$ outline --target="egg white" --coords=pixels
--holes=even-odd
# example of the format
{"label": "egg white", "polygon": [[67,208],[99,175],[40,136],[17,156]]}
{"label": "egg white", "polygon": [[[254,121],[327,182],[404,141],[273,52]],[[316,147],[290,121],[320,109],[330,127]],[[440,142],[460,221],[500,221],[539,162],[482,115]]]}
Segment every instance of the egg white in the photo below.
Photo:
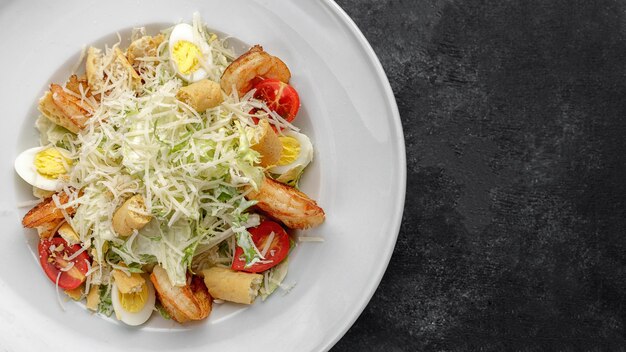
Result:
{"label": "egg white", "polygon": [[283,134],[286,136],[294,138],[299,142],[300,146],[300,152],[297,158],[291,163],[286,165],[278,166],[273,167],[268,169],[269,172],[274,174],[281,175],[286,173],[296,168],[300,168],[302,169],[308,165],[312,161],[313,157],[313,147],[309,138],[305,135],[297,132],[292,131],[288,131]]}
{"label": "egg white", "polygon": [[208,44],[203,41],[199,35],[196,35],[194,28],[190,24],[182,23],[175,26],[170,34],[169,43],[169,51],[171,66],[176,72],[178,76],[188,82],[195,82],[205,78],[208,76],[208,72],[201,67],[200,67],[195,71],[190,74],[183,74],[179,69],[173,55],[173,49],[176,43],[182,40],[190,42],[197,46],[201,52],[206,63],[209,50]]}
{"label": "egg white", "polygon": [[38,173],[34,164],[36,155],[41,151],[49,147],[34,147],[26,150],[20,154],[18,156],[15,160],[14,165],[15,170],[21,178],[32,186],[48,191],[56,191],[62,181],[56,179],[50,179]]}
{"label": "egg white", "polygon": [[128,325],[135,326],[145,323],[150,317],[155,307],[155,291],[152,283],[149,278],[146,278],[146,283],[148,290],[148,298],[146,303],[142,309],[138,312],[134,313],[126,311],[122,306],[120,300],[120,293],[115,283],[113,283],[111,290],[111,299],[113,308],[118,319]]}

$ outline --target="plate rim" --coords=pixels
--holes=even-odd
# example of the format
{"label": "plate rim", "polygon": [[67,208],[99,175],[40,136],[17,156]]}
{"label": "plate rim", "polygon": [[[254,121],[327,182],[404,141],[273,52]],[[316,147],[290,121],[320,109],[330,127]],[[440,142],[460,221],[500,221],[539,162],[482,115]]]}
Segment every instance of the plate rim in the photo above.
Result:
{"label": "plate rim", "polygon": [[363,312],[376,292],[389,265],[399,234],[403,217],[406,192],[407,171],[406,166],[406,148],[400,114],[395,97],[388,78],[380,61],[373,48],[358,26],[342,7],[333,0],[324,0],[326,5],[337,15],[367,54],[367,58],[375,69],[376,76],[385,94],[393,118],[390,122],[398,136],[394,147],[399,150],[398,157],[398,173],[399,179],[397,192],[401,195],[396,201],[395,206],[399,209],[394,214],[394,219],[389,222],[395,226],[389,231],[394,237],[385,249],[386,253],[384,260],[384,265],[379,266],[380,270],[374,275],[367,289],[368,293],[362,296],[357,308],[350,315],[343,328],[339,331],[326,343],[321,346],[323,351],[329,351],[346,334]]}

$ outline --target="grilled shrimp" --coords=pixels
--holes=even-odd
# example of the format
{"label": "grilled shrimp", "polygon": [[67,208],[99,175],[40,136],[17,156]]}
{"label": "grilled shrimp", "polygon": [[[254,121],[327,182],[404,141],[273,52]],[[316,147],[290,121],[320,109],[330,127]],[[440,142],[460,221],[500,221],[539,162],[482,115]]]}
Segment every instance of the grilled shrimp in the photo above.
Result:
{"label": "grilled shrimp", "polygon": [[70,121],[81,129],[85,127],[85,124],[91,115],[92,107],[86,102],[65,92],[63,88],[56,84],[51,84],[50,90],[52,94],[52,98],[55,104],[65,116]]}
{"label": "grilled shrimp", "polygon": [[66,83],[65,87],[70,91],[78,95],[81,95],[81,91],[85,92],[85,96],[91,96],[89,87],[87,81],[85,77],[79,77],[76,75],[71,75]]}
{"label": "grilled shrimp", "polygon": [[84,93],[87,98],[93,97],[97,103],[101,98],[100,94],[93,95],[89,86],[88,81],[85,76],[72,75],[68,80],[65,85],[66,89],[80,96]]}
{"label": "grilled shrimp", "polygon": [[[91,113],[88,108],[89,104],[69,94],[59,85],[52,84],[50,90],[40,99],[38,107],[41,113],[50,120],[76,134],[85,127],[85,123],[91,115]],[[76,88],[75,82],[67,82],[71,85],[68,89]]]}
{"label": "grilled shrimp", "polygon": [[212,299],[202,279],[197,276],[193,276],[190,284],[182,287],[173,286],[170,281],[166,271],[160,266],[156,264],[150,277],[161,303],[166,310],[175,321],[182,323],[192,320],[201,320],[206,318],[210,314],[212,307]]}
{"label": "grilled shrimp", "polygon": [[258,77],[277,79],[285,83],[289,82],[291,74],[286,64],[278,58],[270,55],[259,45],[255,45],[250,50],[239,57],[228,66],[222,75],[220,83],[221,87],[227,94],[231,94],[234,86],[240,98],[253,88],[254,79]]}
{"label": "grilled shrimp", "polygon": [[306,229],[320,225],[325,220],[325,214],[322,208],[317,205],[315,201],[311,199],[305,194],[292,187],[282,184],[266,177],[260,186],[258,191],[251,191],[246,197],[250,200],[258,200],[257,207],[264,211],[269,215],[281,221],[288,227],[294,229]]}
{"label": "grilled shrimp", "polygon": [[[59,224],[64,217],[63,213],[56,205],[52,197],[44,199],[44,200],[29,211],[24,217],[22,221],[22,225],[27,228],[35,228],[44,226],[49,227],[51,223]],[[57,193],[60,205],[69,202],[69,196],[64,192]],[[66,209],[67,215],[73,215],[76,209],[70,207]]]}

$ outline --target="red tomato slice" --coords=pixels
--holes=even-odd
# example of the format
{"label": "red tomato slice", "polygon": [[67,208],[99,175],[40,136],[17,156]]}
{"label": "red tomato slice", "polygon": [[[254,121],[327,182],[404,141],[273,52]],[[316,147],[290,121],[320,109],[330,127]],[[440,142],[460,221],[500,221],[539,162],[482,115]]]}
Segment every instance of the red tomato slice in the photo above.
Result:
{"label": "red tomato slice", "polygon": [[300,107],[300,100],[297,91],[290,85],[275,79],[264,79],[254,86],[256,90],[254,97],[265,102],[271,110],[277,113],[289,122],[294,120]]}
{"label": "red tomato slice", "polygon": [[[58,278],[58,286],[63,289],[69,290],[74,289],[81,285],[85,280],[88,269],[88,262],[90,258],[85,250],[72,260],[68,260],[74,253],[81,249],[80,245],[69,246],[63,238],[59,237],[54,237],[50,239],[40,241],[38,247],[40,263],[44,271],[51,281],[56,283]],[[73,267],[66,271],[60,270],[68,267],[73,262]]]}
{"label": "red tomato slice", "polygon": [[245,268],[245,258],[243,258],[243,249],[237,245],[235,252],[234,259],[232,265],[232,269],[242,271],[256,273],[267,270],[279,264],[288,254],[290,247],[290,240],[288,235],[284,229],[277,223],[269,220],[264,220],[259,226],[249,229],[253,242],[260,252],[265,248],[266,243],[273,231],[274,237],[262,263],[257,263]]}

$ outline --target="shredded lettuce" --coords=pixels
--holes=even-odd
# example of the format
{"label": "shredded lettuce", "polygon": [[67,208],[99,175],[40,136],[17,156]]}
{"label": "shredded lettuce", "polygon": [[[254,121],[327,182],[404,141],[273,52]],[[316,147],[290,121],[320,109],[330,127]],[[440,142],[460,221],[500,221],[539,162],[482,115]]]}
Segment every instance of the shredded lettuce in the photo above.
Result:
{"label": "shredded lettuce", "polygon": [[286,184],[293,187],[298,188],[298,184],[306,166],[298,166],[282,174],[270,174],[272,178],[279,182]]}
{"label": "shredded lettuce", "polygon": [[264,273],[264,279],[261,286],[259,293],[263,301],[268,298],[280,285],[284,280],[288,272],[288,258],[285,258],[281,263]]}
{"label": "shredded lettuce", "polygon": [[155,305],[156,310],[157,310],[162,317],[167,320],[171,320],[171,316],[170,315],[165,309],[160,302],[161,301],[157,301],[157,302]]}
{"label": "shredded lettuce", "polygon": [[61,126],[55,124],[47,118],[41,115],[36,121],[35,125],[38,130],[40,134],[40,144],[44,146],[47,145],[55,145],[55,146],[69,151],[73,146],[71,142],[74,137],[74,134]]}
{"label": "shredded lettuce", "polygon": [[100,301],[97,308],[99,314],[103,314],[110,317],[113,312],[112,300],[111,295],[111,285],[101,285],[99,288]]}

